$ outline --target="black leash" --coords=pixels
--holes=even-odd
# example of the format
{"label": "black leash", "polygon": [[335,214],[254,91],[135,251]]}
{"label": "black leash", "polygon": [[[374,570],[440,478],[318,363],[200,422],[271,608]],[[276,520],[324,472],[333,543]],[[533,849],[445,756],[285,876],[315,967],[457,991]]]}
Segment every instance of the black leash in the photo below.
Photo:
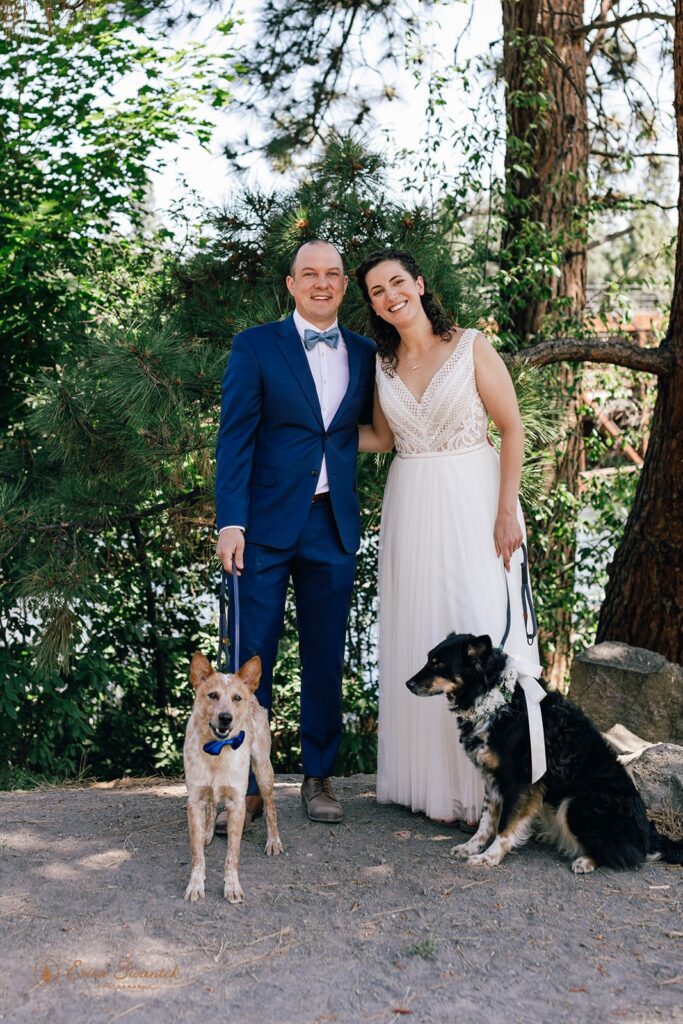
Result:
{"label": "black leash", "polygon": [[[528,552],[526,546],[523,542],[521,546],[523,557],[521,572],[522,581],[521,590],[522,606],[527,644],[532,645],[537,633],[537,621],[532,599],[529,581],[528,562]],[[511,610],[510,595],[507,574],[503,566],[507,600],[506,613],[506,624],[504,634],[499,646],[503,648],[509,635],[511,624]],[[529,618],[531,622],[531,633],[529,629]]]}
{"label": "black leash", "polygon": [[[528,553],[525,543],[522,544],[523,559],[521,569],[522,582],[521,587],[522,605],[526,637],[528,645],[532,644],[536,636],[538,629],[537,620],[532,598],[529,580],[529,568]],[[531,633],[529,630],[529,619],[531,622]]]}
{"label": "black leash", "polygon": [[239,616],[239,594],[237,568],[233,560],[231,576],[223,567],[221,571],[221,582],[219,600],[219,638],[217,654],[217,671],[224,672],[229,672],[229,661],[228,654],[229,646],[227,608],[227,582],[231,577],[233,589],[233,604],[235,619],[235,639],[233,655],[233,672],[237,672],[239,668],[239,637],[240,633]]}

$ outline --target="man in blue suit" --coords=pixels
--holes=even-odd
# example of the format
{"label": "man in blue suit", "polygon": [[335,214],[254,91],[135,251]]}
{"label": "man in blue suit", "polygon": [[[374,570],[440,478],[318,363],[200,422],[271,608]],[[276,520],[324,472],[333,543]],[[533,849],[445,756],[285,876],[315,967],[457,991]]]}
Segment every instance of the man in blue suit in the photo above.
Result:
{"label": "man in blue suit", "polygon": [[[375,352],[374,342],[338,325],[337,314],[348,284],[340,254],[332,244],[315,239],[302,245],[294,256],[286,282],[295,304],[294,314],[283,321],[250,328],[235,336],[223,384],[221,423],[218,437],[216,490],[218,539],[217,555],[230,573],[233,559],[240,576],[240,660],[259,654],[264,669],[256,697],[270,712],[273,668],[282,629],[289,578],[293,579],[301,660],[301,738],[304,779],[301,794],[309,819],[335,823],[343,812],[329,785],[342,732],[342,677],[346,629],[360,533],[359,507],[356,491],[357,423],[371,421]],[[261,812],[263,804],[251,777],[246,811],[249,821]]]}

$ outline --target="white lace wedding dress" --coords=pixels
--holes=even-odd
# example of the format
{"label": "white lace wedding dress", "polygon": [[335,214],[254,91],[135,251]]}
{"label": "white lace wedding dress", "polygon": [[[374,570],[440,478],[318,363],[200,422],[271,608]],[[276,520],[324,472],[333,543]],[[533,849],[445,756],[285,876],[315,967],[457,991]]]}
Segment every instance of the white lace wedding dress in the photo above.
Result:
{"label": "white lace wedding dress", "polygon": [[[487,414],[476,387],[472,347],[477,330],[466,331],[418,402],[396,373],[384,371],[378,356],[376,377],[381,405],[394,434],[397,453],[390,468],[383,504],[379,562],[379,734],[377,800],[402,804],[438,820],[479,819],[483,793],[482,779],[461,748],[455,716],[448,709],[444,695],[421,699],[408,691],[404,682],[425,663],[428,651],[451,632],[488,633],[497,646],[505,631],[507,601],[502,559],[496,556],[493,535],[499,492],[499,456],[487,441]],[[511,604],[511,627],[505,650],[538,661],[537,645],[527,646],[520,593],[522,553],[514,554],[508,579]]]}

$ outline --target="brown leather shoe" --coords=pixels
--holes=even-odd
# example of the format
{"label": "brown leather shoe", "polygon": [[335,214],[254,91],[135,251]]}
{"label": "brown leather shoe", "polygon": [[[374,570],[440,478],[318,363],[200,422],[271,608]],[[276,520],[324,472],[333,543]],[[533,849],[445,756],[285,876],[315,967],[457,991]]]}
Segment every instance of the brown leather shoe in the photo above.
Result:
{"label": "brown leather shoe", "polygon": [[[245,801],[246,811],[244,825],[245,827],[257,819],[262,816],[264,806],[262,797],[258,794],[254,795],[247,795]],[[215,828],[216,835],[227,835],[227,812],[223,811],[216,817]]]}
{"label": "brown leather shoe", "polygon": [[329,778],[305,777],[301,789],[301,797],[309,819],[316,822],[331,823],[339,822],[343,816],[343,809],[333,794]]}

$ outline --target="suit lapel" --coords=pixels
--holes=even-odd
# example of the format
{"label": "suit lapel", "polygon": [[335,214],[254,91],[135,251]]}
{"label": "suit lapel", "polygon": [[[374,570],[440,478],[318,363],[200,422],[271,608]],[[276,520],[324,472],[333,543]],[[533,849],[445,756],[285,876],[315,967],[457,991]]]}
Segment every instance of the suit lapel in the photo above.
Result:
{"label": "suit lapel", "polygon": [[322,414],[315,385],[302,343],[292,317],[291,316],[278,325],[278,345],[320,424],[323,425]]}

